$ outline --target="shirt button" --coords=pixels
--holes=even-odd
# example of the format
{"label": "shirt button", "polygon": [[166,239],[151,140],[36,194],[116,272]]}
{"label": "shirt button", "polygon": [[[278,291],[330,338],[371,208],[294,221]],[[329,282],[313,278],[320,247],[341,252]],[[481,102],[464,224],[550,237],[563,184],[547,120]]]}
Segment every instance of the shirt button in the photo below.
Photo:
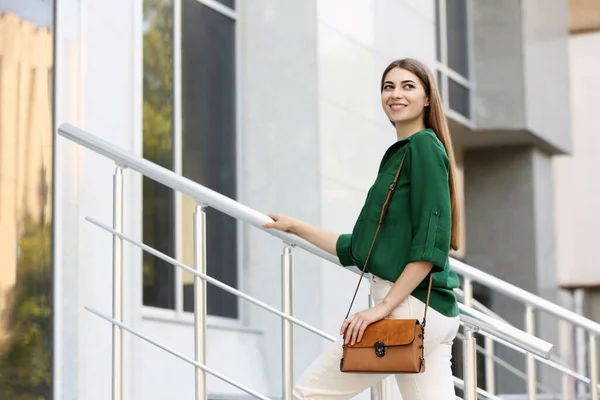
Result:
{"label": "shirt button", "polygon": [[433,212],[433,215],[438,215],[439,213],[437,210]]}

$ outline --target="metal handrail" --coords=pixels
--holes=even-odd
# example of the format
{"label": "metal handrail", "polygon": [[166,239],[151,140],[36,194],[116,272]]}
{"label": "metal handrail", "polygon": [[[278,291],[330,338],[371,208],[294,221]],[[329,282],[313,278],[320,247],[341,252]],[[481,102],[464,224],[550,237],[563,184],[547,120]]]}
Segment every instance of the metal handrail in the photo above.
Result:
{"label": "metal handrail", "polygon": [[[272,229],[267,230],[261,227],[266,222],[272,221],[269,217],[192,181],[155,164],[89,133],[68,124],[62,124],[58,130],[59,134],[110,159],[114,160],[118,167],[115,176],[122,176],[122,168],[129,168],[139,172],[145,176],[196,199],[197,203],[197,211],[204,212],[204,208],[209,206],[252,225],[281,239],[286,245],[301,248],[335,264],[340,265],[337,258],[295,235]],[[466,313],[462,310],[461,319],[467,324],[465,354],[466,359],[465,388],[465,398],[471,399],[476,397],[475,342],[473,333],[481,327],[491,333],[496,333],[519,346],[525,346],[526,351],[548,357],[552,349],[552,345],[500,322],[493,320],[481,313],[468,309]],[[195,257],[196,270],[189,270],[199,278],[197,271],[206,267],[202,260],[205,250],[204,233],[199,233],[198,252]],[[122,205],[122,180],[115,180],[114,207],[116,212]],[[114,233],[114,259],[122,258],[122,242],[125,238]],[[195,328],[197,341],[200,329],[205,329],[205,317],[196,316]],[[195,218],[195,231],[205,229],[205,220],[202,214]],[[113,299],[113,307],[122,307],[122,293]],[[196,360],[204,360],[205,354],[196,344]],[[119,343],[113,354],[122,360],[122,345]],[[204,386],[200,380],[205,378],[203,373],[196,374],[197,392],[199,386]],[[122,274],[122,263],[114,262],[115,274]],[[114,287],[122,291],[122,282],[120,278],[113,281]],[[203,291],[199,285],[200,280],[195,278],[196,292]],[[291,251],[287,246],[285,250],[291,262]],[[116,390],[123,385],[119,380]],[[123,397],[117,393],[114,397],[119,399]],[[113,224],[119,229],[116,218]],[[285,379],[289,381],[289,375]]]}
{"label": "metal handrail", "polygon": [[[223,290],[248,301],[264,309],[312,332],[331,342],[335,342],[335,337],[328,334],[294,317],[281,312],[273,307],[266,304],[218,280],[198,271],[151,247],[122,233],[91,217],[86,217],[87,221],[125,241],[165,261],[174,267],[177,267],[198,277],[218,287]],[[114,319],[100,313],[89,307],[85,307],[85,309],[102,318],[112,323],[174,355],[186,361],[198,366],[198,363],[182,356],[128,327]],[[462,323],[476,324],[483,329],[488,328],[493,331],[504,327],[496,325],[488,316],[476,311],[471,315],[467,321],[462,321]],[[494,400],[500,400],[500,398],[482,389],[477,388],[477,393],[487,398]],[[464,389],[464,382],[461,378],[454,377],[454,383],[457,388]],[[240,387],[226,378],[220,378],[235,386]],[[528,351],[523,348],[522,351]],[[214,372],[206,371],[212,374]]]}
{"label": "metal handrail", "polygon": [[480,331],[488,333],[499,339],[506,341],[529,353],[534,354],[546,359],[549,359],[553,353],[554,345],[505,323],[488,316],[485,314],[459,303],[460,316],[462,321],[467,324],[477,327]]}
{"label": "metal handrail", "polygon": [[210,368],[203,364],[197,362],[168,347],[163,345],[143,334],[129,327],[121,322],[102,313],[92,308],[86,306],[85,309],[95,315],[128,332],[184,361],[224,381],[253,396],[262,400],[271,400],[271,399],[237,382]]}
{"label": "metal handrail", "polygon": [[[502,367],[516,376],[524,380],[527,380],[527,373],[519,369],[500,357],[493,355],[492,360]],[[487,349],[479,345],[476,345],[476,349],[478,353],[487,358]],[[537,382],[538,386],[543,390],[548,393],[553,393],[552,390],[539,382]],[[457,338],[461,339],[465,337],[459,332],[457,334]]]}
{"label": "metal handrail", "polygon": [[[154,180],[195,199],[199,202],[235,218],[244,221],[281,239],[287,244],[299,247],[335,264],[341,265],[337,257],[315,246],[296,235],[273,229],[266,229],[262,227],[265,222],[273,222],[269,217],[219,193],[214,191],[119,147],[94,135],[68,124],[61,124],[58,130],[61,135],[114,161],[120,166],[132,169]],[[516,335],[513,339],[518,346],[522,346],[531,352],[546,357],[551,353],[553,345],[525,333],[516,334],[519,330],[501,322],[496,321],[482,313],[463,307],[460,312],[466,312],[467,322],[478,328],[479,323],[483,324],[483,329],[491,333],[506,336],[500,329],[506,332],[512,332]],[[95,220],[87,218],[92,222],[109,230],[119,237],[118,232]],[[190,272],[196,274],[195,270],[188,267]]]}
{"label": "metal handrail", "polygon": [[[68,124],[61,124],[58,130],[61,135],[108,158],[112,159],[120,166],[132,169],[170,188],[181,192],[203,204],[220,211],[230,216],[248,223],[281,239],[291,246],[298,247],[328,261],[341,266],[337,257],[321,249],[296,235],[275,229],[266,229],[261,226],[265,223],[273,221],[268,216],[195,182],[123,149],[87,132]],[[464,274],[471,274],[478,277],[488,275],[491,281],[497,280],[507,285],[511,285],[483,272],[479,275],[475,274],[476,269],[458,261],[452,259],[452,266],[456,269],[456,262],[460,263],[457,272]],[[547,349],[536,348],[542,355]],[[539,344],[537,337],[535,342]]]}
{"label": "metal handrail", "polygon": [[519,301],[526,305],[546,312],[560,319],[582,328],[591,333],[600,336],[600,324],[582,316],[574,312],[549,301],[516,286],[475,268],[458,260],[451,258],[450,264],[453,270],[457,273],[474,281],[482,284],[489,288],[501,293],[508,297]]}
{"label": "metal handrail", "polygon": [[286,314],[267,304],[256,299],[251,296],[220,281],[196,270],[157,250],[116,230],[101,222],[91,217],[86,217],[86,220],[118,237],[168,263],[200,278],[212,284],[221,289],[250,302],[270,312],[328,340],[335,341],[334,337],[296,318]]}
{"label": "metal handrail", "polygon": [[[495,291],[503,294],[524,304],[525,308],[525,318],[526,332],[535,336],[535,310],[543,311],[559,319],[570,323],[579,329],[588,333],[589,349],[588,355],[589,359],[588,369],[590,378],[589,388],[592,400],[600,400],[600,366],[598,362],[597,339],[600,329],[600,324],[524,290],[518,287],[470,266],[458,260],[450,259],[453,270],[464,277],[464,297],[465,303],[471,306],[473,302],[473,282],[478,282]],[[528,378],[527,382],[528,388],[529,400],[534,400],[536,395],[537,367],[532,353],[526,355]],[[495,387],[494,365],[489,357],[485,359],[491,372],[486,377],[488,386]],[[486,348],[488,348],[488,355],[493,355],[493,342],[486,338]],[[568,382],[563,374],[563,393],[568,390]],[[578,391],[582,391],[584,387],[579,387]]]}
{"label": "metal handrail", "polygon": [[[265,229],[261,225],[272,221],[268,216],[210,189],[119,147],[107,141],[67,123],[59,125],[58,131],[60,135],[114,161],[119,165],[132,169],[154,180],[183,193],[203,204],[250,224],[279,238],[289,245],[299,247],[322,258],[339,265],[339,260],[333,255],[317,247],[296,235],[273,229]],[[453,270],[462,275],[526,304],[545,311],[559,318],[581,327],[600,336],[600,324],[595,322],[502,280],[451,257],[450,262]]]}
{"label": "metal handrail", "polygon": [[[477,311],[459,304],[460,316],[462,322],[505,341],[525,351],[547,359],[551,356],[554,346],[546,341],[532,336],[520,330]],[[122,233],[91,217],[85,217],[89,222],[147,252],[212,284],[228,292],[253,303],[264,309],[331,341],[336,339],[328,334],[280,311],[218,280],[200,272],[149,246]]]}

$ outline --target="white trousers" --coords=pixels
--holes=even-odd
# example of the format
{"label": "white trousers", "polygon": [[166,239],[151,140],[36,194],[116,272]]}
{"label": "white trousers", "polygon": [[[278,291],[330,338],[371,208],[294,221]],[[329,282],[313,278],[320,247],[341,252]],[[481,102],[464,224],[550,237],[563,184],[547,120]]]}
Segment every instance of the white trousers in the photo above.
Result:
{"label": "white trousers", "polygon": [[[459,317],[446,317],[430,307],[427,313],[427,322],[424,343],[425,348],[426,372],[419,374],[399,374],[394,376],[404,400],[455,400],[455,393],[451,368],[452,344],[459,327]],[[339,339],[312,363],[299,379],[294,389],[293,396],[295,400],[337,400],[350,399],[387,377],[385,374],[344,373],[340,371],[340,360],[342,356],[342,338]],[[410,296],[391,313],[390,318],[416,318],[422,321],[425,304],[416,298]],[[392,286],[392,282],[372,276],[370,290],[376,305],[382,301]]]}

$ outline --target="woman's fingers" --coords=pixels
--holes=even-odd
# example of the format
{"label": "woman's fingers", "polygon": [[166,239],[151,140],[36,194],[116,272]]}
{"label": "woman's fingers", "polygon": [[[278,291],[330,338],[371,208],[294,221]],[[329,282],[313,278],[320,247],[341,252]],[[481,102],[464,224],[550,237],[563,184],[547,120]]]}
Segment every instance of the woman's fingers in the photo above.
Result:
{"label": "woman's fingers", "polygon": [[266,215],[268,216],[275,222],[269,222],[265,223],[262,225],[263,227],[268,229],[273,228],[278,228],[277,226],[277,222],[280,218],[280,215],[275,213],[270,213]]}
{"label": "woman's fingers", "polygon": [[355,316],[353,315],[345,320],[342,325],[340,332],[341,335],[344,335],[345,332]]}
{"label": "woman's fingers", "polygon": [[361,326],[359,329],[359,333],[357,339],[357,343],[361,341],[364,333],[369,324],[365,321]]}
{"label": "woman's fingers", "polygon": [[362,319],[358,322],[357,322],[353,328],[352,340],[351,344],[352,346],[356,344],[360,329],[364,322]]}
{"label": "woman's fingers", "polygon": [[362,320],[358,314],[356,314],[352,319],[350,323],[344,336],[346,344],[350,343],[352,345],[354,344],[356,339],[357,331],[358,326],[360,326]]}
{"label": "woman's fingers", "polygon": [[344,335],[344,340],[345,344],[350,343],[351,347],[352,346],[361,341],[363,337],[366,328],[371,324],[359,313],[344,321],[343,326],[342,324],[341,334]]}

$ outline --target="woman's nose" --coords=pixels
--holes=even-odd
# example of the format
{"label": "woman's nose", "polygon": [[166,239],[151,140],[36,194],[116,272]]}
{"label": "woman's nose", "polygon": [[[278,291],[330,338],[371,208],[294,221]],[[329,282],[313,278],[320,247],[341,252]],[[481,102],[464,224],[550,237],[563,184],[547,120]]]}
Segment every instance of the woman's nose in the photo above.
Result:
{"label": "woman's nose", "polygon": [[392,94],[392,98],[395,99],[399,99],[403,98],[403,94],[401,89],[399,88],[395,88]]}

